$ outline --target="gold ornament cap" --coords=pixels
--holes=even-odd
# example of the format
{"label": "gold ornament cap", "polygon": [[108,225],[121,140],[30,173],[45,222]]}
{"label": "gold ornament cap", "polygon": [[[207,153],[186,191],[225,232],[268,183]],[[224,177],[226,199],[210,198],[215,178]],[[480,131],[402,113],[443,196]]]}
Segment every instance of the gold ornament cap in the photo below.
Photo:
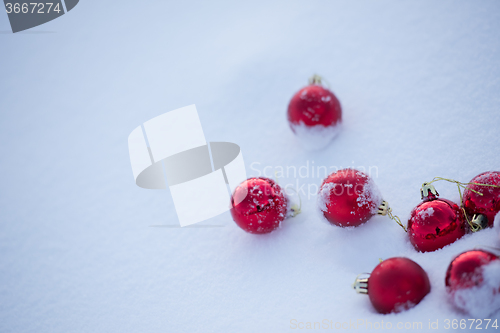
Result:
{"label": "gold ornament cap", "polygon": [[[420,190],[421,194],[421,199],[423,200],[427,198],[433,197],[437,197],[440,195],[432,184],[424,183],[421,188]],[[431,193],[431,195],[428,194]]]}
{"label": "gold ornament cap", "polygon": [[472,217],[471,223],[479,228],[479,230],[484,229],[488,227],[488,220],[486,216],[482,214],[474,214],[473,219]]}
{"label": "gold ornament cap", "polygon": [[[355,281],[352,286],[355,291],[359,294],[368,294],[368,284],[369,274],[365,273],[362,273],[356,277]],[[360,277],[363,275],[365,275],[365,277]]]}

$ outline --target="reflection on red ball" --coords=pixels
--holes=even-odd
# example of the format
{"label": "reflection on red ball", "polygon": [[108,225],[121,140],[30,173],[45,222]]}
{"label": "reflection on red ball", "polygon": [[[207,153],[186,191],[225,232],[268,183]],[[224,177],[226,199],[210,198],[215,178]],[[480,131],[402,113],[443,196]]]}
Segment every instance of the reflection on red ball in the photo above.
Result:
{"label": "reflection on red ball", "polygon": [[[288,107],[288,120],[291,125],[297,125],[301,122],[307,126],[312,126],[321,125],[326,127],[335,125],[341,121],[342,113],[340,103],[334,94],[327,89],[319,85],[310,85],[297,92],[292,98]],[[291,126],[293,131],[295,131],[293,126]]]}
{"label": "reflection on red ball", "polygon": [[231,214],[237,225],[245,231],[256,234],[262,234],[269,233],[279,227],[281,222],[285,219],[287,211],[287,200],[285,195],[280,186],[272,180],[267,178],[260,177],[258,178],[250,178],[240,184],[235,190],[231,198]]}
{"label": "reflection on red ball", "polygon": [[337,172],[330,174],[323,182],[319,190],[318,197],[318,205],[324,216],[331,224],[343,227],[355,227],[364,223],[375,214],[382,201],[382,198],[377,187],[371,178],[364,173],[353,169],[344,169]]}
{"label": "reflection on red ball", "polygon": [[[475,214],[482,214],[487,218],[489,227],[493,227],[495,215],[500,211],[500,187],[489,187],[478,185],[468,185],[464,192],[463,199],[463,205],[470,218]],[[489,172],[485,172],[473,178],[469,183],[476,183],[500,186],[500,172],[491,171]],[[483,194],[482,196],[470,190],[471,189]]]}
{"label": "reflection on red ball", "polygon": [[451,201],[444,199],[435,198],[423,202],[413,209],[408,224],[407,231],[410,241],[417,251],[424,252],[434,251],[454,242],[466,234],[466,228],[464,214],[458,205]]}
{"label": "reflection on red ball", "polygon": [[372,272],[368,280],[368,294],[371,302],[376,310],[381,313],[400,312],[411,308],[419,303],[430,291],[430,283],[426,272],[415,262],[407,258],[399,257],[395,257],[383,261]]}

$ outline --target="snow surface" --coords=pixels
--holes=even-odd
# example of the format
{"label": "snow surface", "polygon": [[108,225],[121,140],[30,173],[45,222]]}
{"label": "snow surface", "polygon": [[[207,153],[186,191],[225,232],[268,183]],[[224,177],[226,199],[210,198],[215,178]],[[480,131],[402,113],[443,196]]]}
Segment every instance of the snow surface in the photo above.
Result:
{"label": "snow surface", "polygon": [[[1,60],[0,65],[0,144],[2,184],[0,194],[0,332],[292,332],[293,323],[366,320],[375,323],[438,322],[442,332],[445,320],[471,318],[447,302],[444,280],[447,266],[455,255],[478,246],[500,246],[497,227],[466,236],[445,248],[429,253],[416,253],[401,228],[387,217],[377,216],[356,229],[347,230],[322,223],[316,213],[316,192],[324,177],[322,167],[330,170],[353,167],[369,173],[396,214],[406,221],[412,208],[420,202],[420,184],[439,176],[466,182],[483,171],[500,170],[498,135],[500,124],[500,2],[495,0],[391,1],[282,1],[112,2],[85,0],[63,17],[24,33],[11,34],[6,14],[0,15]],[[138,125],[162,113],[196,103],[207,141],[230,141],[241,145],[248,176],[273,175],[275,167],[290,167],[280,184],[292,184],[302,195],[302,213],[271,234],[259,236],[245,233],[233,223],[229,212],[192,227],[176,228],[178,222],[169,190],[144,190],[134,185],[127,147],[127,136]],[[359,273],[372,271],[379,260],[404,255],[421,265],[427,272],[433,289],[418,306],[398,314],[380,315],[374,311],[367,296],[356,294],[350,285]],[[343,106],[343,131],[323,151],[309,152],[298,145],[285,117],[289,100],[314,72],[327,78]],[[459,201],[456,185],[440,182],[434,184],[443,198]],[[356,332],[368,331],[362,325]]]}

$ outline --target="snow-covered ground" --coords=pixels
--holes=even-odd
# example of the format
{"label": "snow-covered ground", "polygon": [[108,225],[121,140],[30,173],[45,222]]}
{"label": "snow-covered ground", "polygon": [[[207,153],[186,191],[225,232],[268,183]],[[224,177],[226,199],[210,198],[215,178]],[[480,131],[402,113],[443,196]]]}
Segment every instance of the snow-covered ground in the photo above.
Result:
{"label": "snow-covered ground", "polygon": [[[443,332],[446,320],[471,318],[453,308],[447,300],[444,285],[445,271],[453,256],[476,246],[500,246],[499,228],[481,231],[433,253],[415,253],[402,228],[386,217],[376,217],[352,231],[325,224],[317,215],[315,191],[324,177],[317,168],[359,167],[369,172],[394,211],[405,223],[412,208],[420,202],[419,186],[437,175],[466,182],[483,171],[500,170],[500,1],[478,1],[204,1],[176,2],[168,1],[114,2],[83,0],[68,15],[26,32],[12,35],[5,13],[0,15],[0,113],[0,170],[2,177],[0,192],[0,332],[299,332],[298,323],[368,321],[372,323],[423,323],[423,330],[436,321]],[[228,212],[200,224],[220,227],[175,228],[151,226],[179,224],[169,190],[144,190],[134,185],[127,147],[127,137],[136,126],[162,113],[195,103],[208,141],[230,141],[241,145],[248,175],[285,170],[279,182],[302,191],[302,214],[286,221],[280,229],[268,235],[248,235],[235,225]],[[420,264],[429,274],[432,290],[417,307],[399,314],[381,315],[375,312],[366,296],[356,294],[350,287],[357,274],[371,271],[383,257],[406,256]],[[343,106],[343,130],[324,151],[306,151],[298,144],[285,119],[289,99],[316,73],[325,77]],[[442,197],[459,201],[456,185],[440,182],[435,185]],[[366,324],[354,331],[366,331]],[[489,317],[500,318],[499,311]]]}

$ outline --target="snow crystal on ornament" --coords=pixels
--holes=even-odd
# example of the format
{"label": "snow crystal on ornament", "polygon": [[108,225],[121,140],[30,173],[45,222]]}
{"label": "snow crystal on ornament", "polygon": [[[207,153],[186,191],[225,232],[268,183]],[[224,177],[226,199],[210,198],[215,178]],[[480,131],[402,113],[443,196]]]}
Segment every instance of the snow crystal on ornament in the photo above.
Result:
{"label": "snow crystal on ornament", "polygon": [[318,199],[317,201],[318,207],[321,211],[326,212],[328,209],[327,205],[330,203],[330,194],[336,185],[340,185],[342,184],[332,183],[325,183],[320,190],[318,194]]}
{"label": "snow crystal on ornament", "polygon": [[483,281],[480,285],[469,288],[457,290],[452,296],[455,305],[460,309],[468,313],[475,318],[485,318],[499,310],[500,310],[500,260],[495,260],[487,265],[481,267],[478,269],[482,269]]}
{"label": "snow crystal on ornament", "polygon": [[301,144],[305,149],[310,150],[317,150],[325,148],[339,133],[341,129],[341,125],[339,121],[336,125],[328,126],[319,125],[311,126],[306,126],[302,121],[297,124],[291,124],[292,129]]}
{"label": "snow crystal on ornament", "polygon": [[[325,216],[324,214],[328,209],[327,205],[330,203],[330,197],[331,199],[330,193],[335,190],[335,186],[342,184],[334,183],[325,183],[320,189],[317,195],[317,206],[319,209],[315,211],[317,216],[320,221],[330,226],[332,225]],[[354,227],[348,227],[347,229],[354,229]]]}
{"label": "snow crystal on ornament", "polygon": [[[396,304],[393,312],[397,313],[405,311],[410,309],[416,306],[416,304],[410,301],[406,301],[408,302]],[[408,291],[407,294],[409,293]]]}
{"label": "snow crystal on ornament", "polygon": [[418,213],[421,218],[424,219],[433,215],[434,213],[434,209],[431,207],[430,207],[426,209],[421,211]]}
{"label": "snow crystal on ornament", "polygon": [[[373,214],[377,213],[379,207],[383,200],[382,195],[374,181],[369,177],[364,187],[362,192],[357,199],[358,205],[360,207],[370,207]],[[362,176],[366,177],[363,173]]]}

